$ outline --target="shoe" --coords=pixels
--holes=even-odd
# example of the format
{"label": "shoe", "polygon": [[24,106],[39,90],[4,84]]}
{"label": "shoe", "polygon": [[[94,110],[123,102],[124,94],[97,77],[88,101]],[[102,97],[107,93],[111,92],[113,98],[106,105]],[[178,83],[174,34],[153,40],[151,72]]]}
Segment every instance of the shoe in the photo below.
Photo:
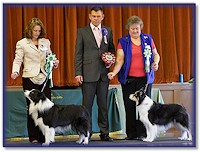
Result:
{"label": "shoe", "polygon": [[36,144],[38,143],[38,140],[32,140],[31,143]]}
{"label": "shoe", "polygon": [[114,140],[110,137],[109,136],[108,134],[101,134],[99,135],[102,142],[103,141],[112,141]]}
{"label": "shoe", "polygon": [[131,137],[125,137],[125,140],[133,140],[133,138]]}
{"label": "shoe", "polygon": [[126,137],[125,140],[137,140],[139,138],[137,137]]}

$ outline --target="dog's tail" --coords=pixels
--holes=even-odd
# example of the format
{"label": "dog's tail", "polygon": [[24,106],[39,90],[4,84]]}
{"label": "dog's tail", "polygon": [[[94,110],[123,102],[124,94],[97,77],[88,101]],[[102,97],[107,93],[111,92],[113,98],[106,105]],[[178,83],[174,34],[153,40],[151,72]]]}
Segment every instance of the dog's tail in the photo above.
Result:
{"label": "dog's tail", "polygon": [[89,136],[88,133],[90,133],[91,129],[91,121],[89,113],[85,107],[84,106],[80,106],[80,110],[81,108],[79,115],[78,114],[78,118],[74,119],[76,120],[74,121],[72,127],[73,125],[73,130],[77,132],[77,134],[84,134],[86,138],[87,137]]}
{"label": "dog's tail", "polygon": [[177,123],[179,123],[184,127],[188,129],[189,129],[189,124],[190,126],[189,121],[190,123],[189,118],[190,120],[189,115],[189,114],[186,110],[186,108],[179,105],[179,110],[176,114],[174,118],[174,121],[175,119]]}
{"label": "dog's tail", "polygon": [[84,134],[86,138],[88,135],[89,130],[90,132],[90,122],[89,124],[90,119],[86,119],[89,117],[80,117],[73,123],[75,124],[71,126],[75,127],[72,129],[78,133],[76,134]]}

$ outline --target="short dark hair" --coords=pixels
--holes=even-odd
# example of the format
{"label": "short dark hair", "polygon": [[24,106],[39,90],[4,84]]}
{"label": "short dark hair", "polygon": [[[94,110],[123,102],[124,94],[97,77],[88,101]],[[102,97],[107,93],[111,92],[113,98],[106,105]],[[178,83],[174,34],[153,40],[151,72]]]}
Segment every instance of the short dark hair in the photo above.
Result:
{"label": "short dark hair", "polygon": [[90,11],[96,11],[94,12],[101,11],[103,12],[103,8],[100,6],[95,6],[91,7]]}

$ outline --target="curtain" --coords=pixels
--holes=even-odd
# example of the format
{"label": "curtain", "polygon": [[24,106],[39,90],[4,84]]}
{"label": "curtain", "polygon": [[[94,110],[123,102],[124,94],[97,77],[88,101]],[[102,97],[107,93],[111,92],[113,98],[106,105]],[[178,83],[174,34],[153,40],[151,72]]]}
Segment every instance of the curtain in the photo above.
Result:
{"label": "curtain", "polygon": [[[161,59],[159,65],[159,69],[156,73],[154,83],[167,83],[179,81],[179,75],[181,72],[184,76],[184,81],[187,81],[194,77],[195,57],[195,23],[195,4],[117,4],[102,4],[105,17],[103,21],[103,24],[112,28],[115,47],[117,46],[118,40],[120,38],[128,33],[127,29],[125,27],[127,19],[131,16],[135,15],[140,16],[144,23],[143,32],[152,35],[155,44]],[[74,60],[76,36],[77,28],[85,26],[90,22],[88,15],[90,11],[91,3],[88,7],[86,4],[9,4],[3,4],[3,36],[4,40],[3,44],[4,60],[5,78],[7,86],[18,86],[22,85],[22,81],[21,76],[14,80],[10,78],[12,68],[12,64],[15,54],[16,42],[24,37],[24,29],[29,20],[33,17],[37,17],[41,19],[46,29],[47,33],[46,37],[50,40],[52,50],[60,61],[59,68],[53,70],[53,78],[54,86],[79,86],[75,79],[74,70]],[[111,84],[119,84],[117,77],[116,76],[111,82]]]}

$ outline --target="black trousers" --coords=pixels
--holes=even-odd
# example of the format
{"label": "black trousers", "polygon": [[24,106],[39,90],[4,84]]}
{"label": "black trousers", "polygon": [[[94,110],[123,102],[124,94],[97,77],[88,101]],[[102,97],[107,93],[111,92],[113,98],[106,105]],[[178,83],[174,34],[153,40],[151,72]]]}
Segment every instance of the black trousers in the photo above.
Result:
{"label": "black trousers", "polygon": [[100,133],[103,134],[109,134],[108,114],[107,105],[107,97],[108,91],[109,81],[102,81],[100,77],[99,81],[95,82],[83,82],[83,84],[81,85],[83,97],[83,103],[82,103],[86,108],[88,111],[90,115],[90,123],[91,129],[90,127],[90,132],[92,132],[92,108],[94,101],[95,95],[95,93],[97,97],[98,113],[98,124],[100,129]]}
{"label": "black trousers", "polygon": [[[39,129],[38,126],[36,127],[34,122],[32,118],[29,114],[29,108],[30,102],[28,98],[26,98],[27,106],[27,125],[29,140],[31,143],[34,140],[38,140],[40,142],[44,142],[45,140],[45,139],[42,133]],[[22,78],[22,83],[24,92],[26,90],[36,89],[41,90],[43,88],[43,84],[41,85],[34,84],[29,78]],[[49,98],[51,101],[51,91],[49,87],[49,81],[48,81],[45,88],[44,87],[44,91],[43,91],[47,98]]]}
{"label": "black trousers", "polygon": [[[127,77],[127,81],[126,84],[121,84],[122,88],[123,97],[125,109],[126,115],[126,131],[127,137],[133,138],[140,137],[140,134],[146,131],[139,130],[144,128],[140,128],[142,127],[140,126],[137,127],[136,114],[136,107],[135,102],[134,102],[129,99],[129,95],[134,93],[139,90],[143,87],[145,87],[145,86],[147,82],[147,78],[145,77]],[[146,93],[150,98],[151,96],[151,92],[152,84],[149,84]]]}

